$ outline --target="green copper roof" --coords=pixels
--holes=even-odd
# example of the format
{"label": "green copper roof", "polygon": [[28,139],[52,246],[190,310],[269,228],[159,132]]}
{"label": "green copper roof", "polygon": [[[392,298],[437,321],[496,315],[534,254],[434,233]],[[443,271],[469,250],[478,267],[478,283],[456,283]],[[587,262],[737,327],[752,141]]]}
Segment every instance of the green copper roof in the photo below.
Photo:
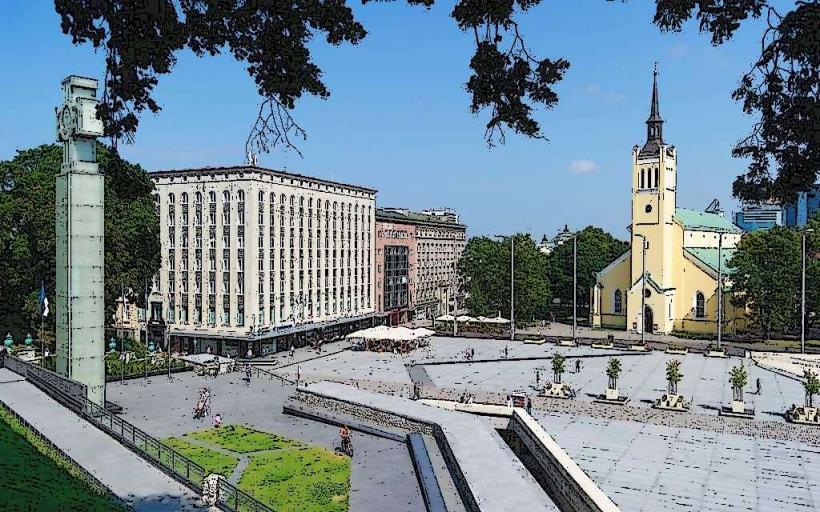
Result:
{"label": "green copper roof", "polygon": [[687,229],[720,231],[725,232],[739,233],[742,231],[729,220],[717,214],[710,213],[703,211],[681,208],[676,208],[675,213],[675,220]]}
{"label": "green copper roof", "polygon": [[[685,250],[701,262],[716,272],[718,271],[718,248],[685,248]],[[728,266],[728,261],[733,257],[736,252],[736,248],[721,248],[721,272],[725,274],[730,274],[734,273],[735,269]]]}

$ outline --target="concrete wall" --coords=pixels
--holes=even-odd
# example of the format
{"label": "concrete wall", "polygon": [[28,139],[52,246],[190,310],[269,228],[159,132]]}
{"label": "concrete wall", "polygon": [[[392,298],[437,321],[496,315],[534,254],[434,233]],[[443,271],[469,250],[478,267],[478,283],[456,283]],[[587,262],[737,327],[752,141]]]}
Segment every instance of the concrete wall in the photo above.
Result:
{"label": "concrete wall", "polygon": [[[530,415],[519,409],[515,409],[508,425],[508,432],[505,437],[524,464],[533,474],[551,498],[562,511],[573,512],[620,512],[619,508],[612,501],[594,482],[543,429]],[[514,434],[512,440],[509,434]]]}

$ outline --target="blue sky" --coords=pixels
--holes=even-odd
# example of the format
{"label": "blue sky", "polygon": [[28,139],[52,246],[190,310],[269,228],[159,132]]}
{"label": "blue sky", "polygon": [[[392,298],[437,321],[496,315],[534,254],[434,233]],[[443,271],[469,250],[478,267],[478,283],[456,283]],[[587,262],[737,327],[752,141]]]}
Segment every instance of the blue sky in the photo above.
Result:
{"label": "blue sky", "polygon": [[[643,142],[650,97],[652,66],[658,60],[661,112],[665,120],[665,139],[679,148],[679,206],[702,208],[717,197],[729,212],[737,206],[731,198],[731,183],[745,164],[729,155],[734,143],[747,133],[752,121],[729,96],[759,50],[760,21],[747,23],[728,44],[714,48],[691,22],[682,34],[662,34],[652,24],[654,1],[610,2],[602,0],[548,0],[519,19],[529,47],[538,56],[569,59],[571,67],[557,89],[560,99],[557,108],[535,112],[550,142],[508,134],[507,145],[488,150],[482,137],[487,116],[469,114],[469,98],[463,87],[473,49],[470,36],[460,33],[450,16],[451,2],[440,2],[429,11],[395,2],[352,3],[356,15],[370,33],[358,46],[331,47],[319,39],[311,46],[332,95],[327,101],[308,98],[300,102],[294,114],[309,135],[299,146],[305,158],[278,150],[259,156],[260,165],[377,188],[379,205],[420,208],[446,206],[459,210],[472,235],[528,231],[551,236],[566,223],[572,228],[594,224],[624,239],[630,213],[630,159],[632,146]],[[123,156],[150,169],[243,164],[245,140],[260,100],[246,70],[228,56],[199,58],[182,52],[173,73],[162,77],[155,94],[164,111],[143,116],[135,143],[122,149]],[[0,21],[0,57],[5,66],[0,78],[0,161],[12,158],[16,150],[55,141],[54,107],[60,102],[60,80],[69,73],[103,78],[103,58],[89,46],[75,47],[62,32],[51,1],[10,0]]]}

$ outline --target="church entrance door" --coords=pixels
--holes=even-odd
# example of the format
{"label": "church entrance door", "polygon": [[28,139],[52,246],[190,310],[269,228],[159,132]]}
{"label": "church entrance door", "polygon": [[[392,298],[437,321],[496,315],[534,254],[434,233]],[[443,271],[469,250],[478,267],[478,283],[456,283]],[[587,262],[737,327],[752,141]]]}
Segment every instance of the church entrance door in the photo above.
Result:
{"label": "church entrance door", "polygon": [[645,306],[644,317],[644,332],[649,334],[653,333],[653,312],[650,306]]}

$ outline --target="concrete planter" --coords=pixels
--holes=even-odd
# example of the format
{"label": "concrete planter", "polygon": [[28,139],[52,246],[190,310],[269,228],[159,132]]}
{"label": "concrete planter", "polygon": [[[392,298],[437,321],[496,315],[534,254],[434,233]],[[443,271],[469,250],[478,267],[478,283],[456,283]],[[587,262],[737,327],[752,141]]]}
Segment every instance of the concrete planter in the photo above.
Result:
{"label": "concrete planter", "polygon": [[710,350],[704,353],[705,358],[706,357],[717,358],[727,358],[728,354],[725,350],[721,349],[722,350]]}
{"label": "concrete planter", "polygon": [[666,393],[656,401],[653,407],[658,409],[681,412],[688,411],[689,408],[683,396],[678,394]]}
{"label": "concrete planter", "polygon": [[561,383],[549,382],[544,388],[542,396],[552,398],[568,399],[573,397],[574,393],[569,386],[565,383]]}
{"label": "concrete planter", "polygon": [[794,406],[786,412],[786,419],[792,423],[816,426],[820,426],[820,408],[816,407],[809,407],[805,406],[795,407]]}
{"label": "concrete planter", "polygon": [[614,344],[610,342],[606,341],[608,342],[596,342],[591,344],[592,349],[610,349],[614,348]]}
{"label": "concrete planter", "polygon": [[684,355],[688,354],[688,349],[684,348],[666,348],[665,351],[666,354]]}
{"label": "concrete planter", "polygon": [[578,345],[577,344],[575,340],[571,338],[559,338],[557,345],[559,346],[570,347],[575,347]]}
{"label": "concrete planter", "polygon": [[631,351],[642,352],[648,352],[652,349],[647,345],[635,344],[628,346],[627,350]]}
{"label": "concrete planter", "polygon": [[607,400],[618,400],[619,398],[619,390],[617,389],[607,388],[606,391],[605,396]]}

